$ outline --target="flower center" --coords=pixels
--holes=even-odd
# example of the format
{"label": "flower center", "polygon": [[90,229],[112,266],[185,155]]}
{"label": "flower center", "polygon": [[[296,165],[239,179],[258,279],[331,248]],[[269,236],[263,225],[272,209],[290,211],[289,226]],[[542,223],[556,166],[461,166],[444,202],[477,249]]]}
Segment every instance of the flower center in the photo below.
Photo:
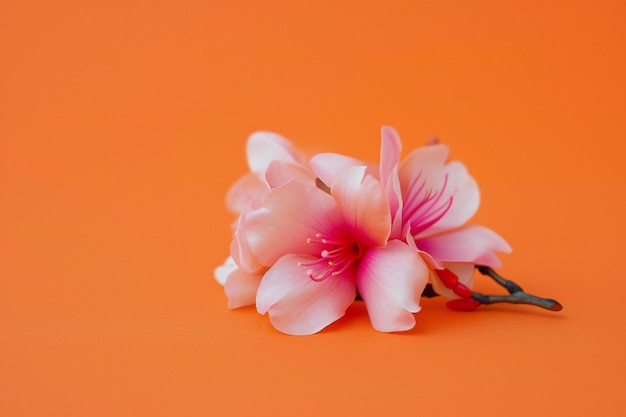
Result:
{"label": "flower center", "polygon": [[308,262],[299,263],[299,266],[307,267],[307,275],[314,281],[319,282],[331,277],[341,274],[347,270],[361,258],[361,250],[358,244],[354,242],[340,239],[335,240],[324,237],[320,234],[316,234],[314,238],[308,238],[306,243],[317,243],[323,246],[319,258]]}
{"label": "flower center", "polygon": [[426,180],[421,178],[422,174],[421,172],[411,184],[406,194],[407,196],[403,208],[403,220],[410,222],[412,236],[416,235],[432,226],[445,216],[452,204],[454,196],[454,191],[447,190],[448,182],[448,175],[446,172],[443,183],[439,189],[426,188]]}

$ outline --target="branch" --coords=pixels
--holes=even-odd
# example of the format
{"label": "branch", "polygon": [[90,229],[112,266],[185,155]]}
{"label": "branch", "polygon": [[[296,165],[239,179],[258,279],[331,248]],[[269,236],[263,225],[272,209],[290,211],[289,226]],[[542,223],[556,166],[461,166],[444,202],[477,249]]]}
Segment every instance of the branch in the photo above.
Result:
{"label": "branch", "polygon": [[508,291],[510,295],[487,295],[477,292],[472,292],[471,298],[482,304],[507,303],[533,305],[553,311],[560,311],[563,307],[559,302],[553,299],[549,299],[540,297],[524,292],[521,287],[514,282],[506,279],[499,275],[491,268],[487,266],[481,266],[477,265],[476,267],[481,274],[489,276]]}

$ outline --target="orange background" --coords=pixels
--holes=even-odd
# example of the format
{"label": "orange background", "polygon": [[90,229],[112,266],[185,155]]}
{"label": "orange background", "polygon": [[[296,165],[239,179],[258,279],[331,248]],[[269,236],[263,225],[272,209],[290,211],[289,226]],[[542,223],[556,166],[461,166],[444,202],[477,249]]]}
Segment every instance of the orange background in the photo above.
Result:
{"label": "orange background", "polygon": [[[623,264],[626,198],[626,3],[601,1],[349,2],[108,2],[32,2],[3,0],[0,5],[0,416],[159,416],[240,415],[613,416],[624,415],[626,286]],[[558,299],[565,307],[560,314],[523,306],[490,306],[469,314],[447,310],[443,299],[425,300],[415,329],[405,334],[383,334],[372,330],[362,303],[354,305],[343,319],[313,337],[293,337],[280,334],[252,308],[228,311],[222,288],[213,280],[213,269],[227,257],[232,217],[222,203],[228,186],[245,171],[244,143],[251,131],[276,130],[307,152],[337,151],[372,160],[378,159],[380,126],[393,125],[403,139],[405,153],[436,135],[451,146],[453,158],[463,160],[481,187],[482,205],[473,221],[494,228],[512,244],[514,253],[503,257],[502,273],[533,293]],[[500,291],[484,278],[478,278],[478,290]]]}

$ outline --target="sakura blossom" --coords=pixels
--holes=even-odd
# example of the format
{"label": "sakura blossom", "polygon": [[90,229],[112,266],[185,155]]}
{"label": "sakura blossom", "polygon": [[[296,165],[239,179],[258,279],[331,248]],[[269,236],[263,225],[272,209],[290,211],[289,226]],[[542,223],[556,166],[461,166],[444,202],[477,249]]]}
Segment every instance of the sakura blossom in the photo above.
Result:
{"label": "sakura blossom", "polygon": [[258,289],[256,303],[259,314],[269,313],[271,324],[285,333],[303,335],[317,332],[344,315],[348,306],[354,302],[357,290],[365,302],[373,328],[382,331],[399,331],[411,329],[415,324],[414,312],[419,311],[420,297],[428,278],[427,266],[420,256],[407,244],[399,240],[389,241],[391,219],[387,200],[380,182],[366,173],[366,166],[345,169],[332,184],[330,195],[318,188],[293,181],[268,193],[263,207],[249,214],[246,231],[251,251],[261,264],[269,266]]}
{"label": "sakura blossom", "polygon": [[[322,153],[313,156],[308,163],[288,140],[274,133],[258,132],[249,137],[246,149],[249,172],[237,181],[227,193],[226,206],[239,217],[232,225],[233,233],[229,256],[224,264],[215,269],[215,278],[224,288],[230,309],[254,305],[260,314],[267,315],[275,328],[287,334],[306,335],[318,332],[342,317],[355,299],[363,299],[373,328],[383,332],[410,331],[415,325],[415,313],[419,312],[421,297],[430,293],[454,298],[447,304],[453,309],[472,310],[481,305],[501,302],[531,304],[557,312],[563,307],[555,300],[542,298],[526,293],[516,284],[500,276],[492,268],[502,266],[497,254],[512,251],[504,239],[487,227],[468,223],[479,207],[480,199],[477,183],[460,161],[449,161],[449,146],[433,142],[415,149],[401,160],[402,144],[394,128],[383,126],[381,133],[381,149],[379,163],[374,163],[335,153]],[[485,295],[472,290],[475,270],[493,279],[508,291],[509,295]]]}
{"label": "sakura blossom", "polygon": [[[391,238],[407,240],[421,255],[431,267],[431,281],[437,293],[454,298],[458,297],[453,290],[443,285],[437,271],[447,269],[453,272],[464,286],[472,288],[475,264],[496,267],[502,266],[496,252],[511,252],[511,247],[498,234],[483,226],[465,224],[478,210],[480,197],[477,185],[463,164],[457,161],[448,162],[449,148],[442,144],[425,145],[414,150],[400,163],[401,144],[399,136],[393,128],[384,126],[381,133],[382,139],[379,169],[374,164],[367,164],[370,172],[377,173],[385,189],[390,208],[393,214]],[[338,173],[352,166],[364,163],[356,159],[336,154],[317,154],[310,161],[313,171],[325,181],[332,182]]]}

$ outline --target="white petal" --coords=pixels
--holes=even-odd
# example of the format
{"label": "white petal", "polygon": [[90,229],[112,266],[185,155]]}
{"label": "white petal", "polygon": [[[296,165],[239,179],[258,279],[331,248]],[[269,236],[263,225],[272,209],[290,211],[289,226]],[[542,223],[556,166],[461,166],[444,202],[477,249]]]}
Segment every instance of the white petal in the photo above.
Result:
{"label": "white petal", "polygon": [[358,166],[366,166],[367,168],[366,173],[378,177],[379,168],[374,164],[363,161],[350,157],[334,153],[320,153],[312,157],[309,163],[315,175],[327,185],[330,186],[334,183],[339,174],[350,168]]}
{"label": "white petal", "polygon": [[275,133],[269,132],[255,132],[249,137],[246,150],[248,163],[251,172],[263,176],[267,168],[272,161],[281,161],[296,164],[300,163],[296,149],[287,139]]}
{"label": "white petal", "polygon": [[265,173],[265,179],[270,189],[273,189],[285,184],[291,180],[296,180],[304,183],[315,184],[315,180],[316,178],[313,172],[302,165],[298,165],[277,161],[273,161],[269,165]]}
{"label": "white petal", "polygon": [[237,268],[237,266],[232,257],[229,256],[226,260],[223,265],[216,267],[214,271],[214,276],[217,282],[224,286],[224,284],[228,275]]}
{"label": "white petal", "polygon": [[237,268],[230,273],[227,278],[224,285],[224,289],[228,299],[228,307],[232,309],[252,305],[255,303],[257,290],[263,275],[261,274],[251,274]]}

